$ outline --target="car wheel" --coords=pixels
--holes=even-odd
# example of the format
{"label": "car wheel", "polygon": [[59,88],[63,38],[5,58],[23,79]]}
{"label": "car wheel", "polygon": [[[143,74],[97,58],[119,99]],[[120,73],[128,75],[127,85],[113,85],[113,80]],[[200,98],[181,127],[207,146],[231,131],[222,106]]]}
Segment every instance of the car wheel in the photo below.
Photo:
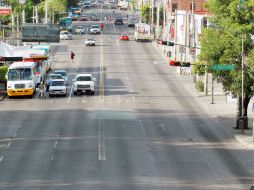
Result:
{"label": "car wheel", "polygon": [[49,93],[49,97],[52,97],[51,93],[50,95]]}
{"label": "car wheel", "polygon": [[77,93],[78,92],[74,91],[74,95],[77,95]]}
{"label": "car wheel", "polygon": [[93,91],[91,91],[91,95],[94,95],[95,92]]}

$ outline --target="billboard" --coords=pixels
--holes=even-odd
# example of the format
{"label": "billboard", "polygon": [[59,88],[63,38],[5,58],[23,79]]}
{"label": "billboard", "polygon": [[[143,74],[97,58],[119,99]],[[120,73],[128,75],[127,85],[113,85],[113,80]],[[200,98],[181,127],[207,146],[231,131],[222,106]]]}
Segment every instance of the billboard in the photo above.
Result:
{"label": "billboard", "polygon": [[0,5],[0,16],[2,16],[11,15],[12,13],[11,7],[1,7]]}
{"label": "billboard", "polygon": [[60,33],[60,29],[59,24],[44,24],[24,23],[22,26],[22,42],[46,42],[59,43],[60,41],[60,36],[59,38]]}

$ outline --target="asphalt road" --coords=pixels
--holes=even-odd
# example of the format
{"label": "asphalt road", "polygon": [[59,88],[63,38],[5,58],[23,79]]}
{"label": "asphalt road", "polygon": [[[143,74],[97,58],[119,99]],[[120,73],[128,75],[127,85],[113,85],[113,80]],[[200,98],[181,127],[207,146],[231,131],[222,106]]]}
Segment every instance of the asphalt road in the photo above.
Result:
{"label": "asphalt road", "polygon": [[[238,144],[234,139],[217,121],[210,117],[207,111],[196,99],[193,92],[186,86],[193,81],[186,80],[185,76],[177,76],[173,69],[169,68],[164,57],[160,54],[152,43],[135,42],[132,37],[130,41],[119,41],[119,35],[123,32],[133,33],[133,29],[126,26],[115,26],[110,21],[105,26],[104,34],[92,36],[88,33],[81,36],[75,34],[73,40],[62,41],[55,46],[54,64],[53,69],[67,69],[69,79],[68,96],[51,98],[44,100],[38,99],[36,94],[33,99],[20,98],[12,99],[6,99],[0,103],[0,190],[144,190],[195,190],[248,189],[253,182],[254,155],[253,151],[247,150]],[[94,96],[86,95],[74,96],[72,90],[72,80],[77,73],[93,73],[97,79],[96,86],[96,92]],[[96,38],[96,47],[85,47],[84,38]],[[76,55],[74,63],[70,63],[70,51],[74,51]],[[80,25],[89,28],[90,22],[76,22],[75,26]]]}

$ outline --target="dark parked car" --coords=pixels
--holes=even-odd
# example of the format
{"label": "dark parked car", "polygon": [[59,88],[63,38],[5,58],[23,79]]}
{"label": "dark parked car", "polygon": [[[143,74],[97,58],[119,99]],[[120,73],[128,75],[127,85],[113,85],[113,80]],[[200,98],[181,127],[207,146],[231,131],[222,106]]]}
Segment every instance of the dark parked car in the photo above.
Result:
{"label": "dark parked car", "polygon": [[123,24],[123,19],[121,18],[117,18],[114,23],[116,25],[123,25],[124,23]]}

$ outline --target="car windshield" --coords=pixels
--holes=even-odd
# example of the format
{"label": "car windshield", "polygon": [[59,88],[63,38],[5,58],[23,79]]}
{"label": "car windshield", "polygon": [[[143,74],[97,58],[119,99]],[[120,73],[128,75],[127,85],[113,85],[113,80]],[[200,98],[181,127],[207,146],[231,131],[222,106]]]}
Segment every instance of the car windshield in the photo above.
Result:
{"label": "car windshield", "polygon": [[64,81],[51,81],[51,84],[49,85],[54,86],[64,86],[64,84],[65,86]]}
{"label": "car windshield", "polygon": [[91,28],[99,28],[99,26],[97,25],[92,25]]}
{"label": "car windshield", "polygon": [[89,76],[81,76],[76,79],[78,81],[91,81],[91,77]]}
{"label": "car windshield", "polygon": [[71,33],[65,32],[62,34],[69,35]]}
{"label": "car windshield", "polygon": [[20,68],[16,69],[10,69],[8,72],[8,79],[9,81],[22,80],[31,80],[31,68]]}
{"label": "car windshield", "polygon": [[63,76],[61,75],[53,75],[49,76],[49,78],[50,80],[55,79],[63,79]]}
{"label": "car windshield", "polygon": [[61,74],[62,76],[66,76],[66,72],[62,71],[55,71],[55,74]]}

